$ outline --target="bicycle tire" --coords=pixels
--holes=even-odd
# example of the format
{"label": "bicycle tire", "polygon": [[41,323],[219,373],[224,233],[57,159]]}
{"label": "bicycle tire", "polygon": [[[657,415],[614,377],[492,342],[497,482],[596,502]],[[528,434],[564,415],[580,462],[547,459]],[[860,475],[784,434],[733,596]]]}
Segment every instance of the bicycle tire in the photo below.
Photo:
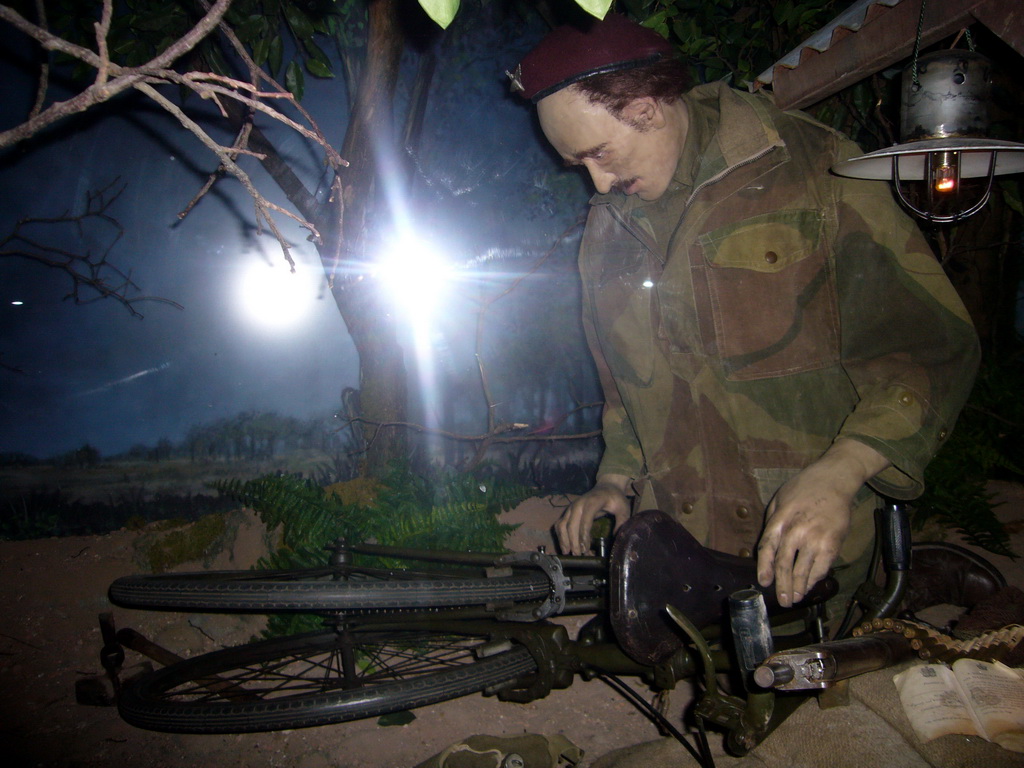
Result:
{"label": "bicycle tire", "polygon": [[383,578],[358,578],[343,581],[331,579],[332,568],[271,571],[230,571],[126,576],[115,580],[109,590],[110,601],[120,606],[132,608],[201,611],[323,611],[477,606],[481,605],[545,599],[550,590],[550,581],[543,573],[537,572],[489,578],[440,577],[407,579],[390,570]]}
{"label": "bicycle tire", "polygon": [[[509,684],[538,669],[530,653],[522,645],[478,660],[472,647],[487,640],[488,635],[365,627],[343,633],[330,630],[273,639],[218,651],[182,661],[147,674],[123,685],[118,701],[119,714],[127,723],[144,729],[180,733],[245,733],[317,726],[373,717],[423,706]],[[345,678],[340,674],[346,649],[359,650],[366,660],[358,676]]]}

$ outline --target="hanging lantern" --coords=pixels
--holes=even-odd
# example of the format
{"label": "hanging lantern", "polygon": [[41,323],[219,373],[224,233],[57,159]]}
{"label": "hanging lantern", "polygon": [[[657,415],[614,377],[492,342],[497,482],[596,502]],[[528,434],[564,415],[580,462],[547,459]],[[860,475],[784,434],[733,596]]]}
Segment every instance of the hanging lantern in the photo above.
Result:
{"label": "hanging lantern", "polygon": [[[900,134],[902,143],[838,163],[832,169],[835,174],[855,178],[892,180],[900,202],[915,214],[930,221],[949,224],[978,212],[988,202],[994,176],[1024,172],[1024,144],[987,138],[991,120],[989,112],[993,65],[987,58],[973,51],[945,50],[919,57],[903,72]],[[924,181],[923,205],[912,203],[904,184],[909,181]],[[964,189],[964,179],[983,179],[973,191]]]}

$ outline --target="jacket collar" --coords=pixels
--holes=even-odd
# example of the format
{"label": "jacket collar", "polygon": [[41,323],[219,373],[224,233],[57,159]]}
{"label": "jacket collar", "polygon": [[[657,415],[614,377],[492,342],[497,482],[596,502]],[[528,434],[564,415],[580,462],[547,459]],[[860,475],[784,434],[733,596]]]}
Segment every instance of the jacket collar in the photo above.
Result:
{"label": "jacket collar", "polygon": [[[710,183],[734,168],[762,156],[774,148],[785,146],[772,118],[766,96],[748,94],[731,88],[720,81],[695,87],[682,96],[689,113],[689,130],[672,183],[666,194],[690,193],[697,187]],[[627,197],[618,191],[605,194],[595,194],[590,201],[591,205],[610,204],[628,211],[645,204],[639,198]]]}

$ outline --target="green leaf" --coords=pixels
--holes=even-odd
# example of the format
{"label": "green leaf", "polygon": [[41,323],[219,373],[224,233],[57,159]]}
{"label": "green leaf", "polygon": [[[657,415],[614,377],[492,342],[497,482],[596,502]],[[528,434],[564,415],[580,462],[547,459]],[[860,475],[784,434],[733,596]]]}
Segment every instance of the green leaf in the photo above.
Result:
{"label": "green leaf", "polygon": [[333,78],[334,74],[329,67],[319,60],[315,59],[308,59],[306,62],[306,67],[310,73],[317,77],[324,78]]}
{"label": "green leaf", "polygon": [[665,25],[667,15],[666,11],[662,10],[650,15],[644,20],[643,25],[649,28],[654,29]]}
{"label": "green leaf", "polygon": [[252,56],[254,63],[258,66],[262,66],[267,60],[269,54],[270,40],[269,38],[263,37],[257,41],[253,49]]}
{"label": "green leaf", "polygon": [[236,36],[244,43],[252,45],[261,38],[268,36],[269,32],[269,28],[266,16],[251,16],[235,28]]}
{"label": "green leaf", "polygon": [[212,46],[204,50],[212,71],[219,74],[226,75],[232,71],[228,66],[221,53],[219,47]]}
{"label": "green leaf", "polygon": [[792,2],[785,0],[773,8],[773,15],[777,24],[784,25],[791,23],[793,21],[795,12]]}
{"label": "green leaf", "polygon": [[312,21],[305,13],[292,3],[287,3],[283,8],[287,22],[298,40],[304,41],[312,38],[315,33]]}
{"label": "green leaf", "polygon": [[289,92],[293,94],[297,100],[301,100],[304,93],[304,76],[301,67],[297,61],[293,60],[288,65],[285,77],[285,86]]}
{"label": "green leaf", "polygon": [[268,64],[271,75],[275,77],[280,70],[283,62],[283,44],[281,36],[275,36],[270,41],[268,56]]}
{"label": "green leaf", "polygon": [[307,54],[307,59],[314,59],[330,71],[330,59],[318,45],[312,40],[307,40],[303,42],[303,46]]}
{"label": "green leaf", "polygon": [[607,13],[612,3],[612,0],[576,0],[578,5],[591,15],[599,19],[603,19]]}
{"label": "green leaf", "polygon": [[430,18],[443,29],[446,29],[454,18],[459,7],[460,0],[419,0],[420,5]]}

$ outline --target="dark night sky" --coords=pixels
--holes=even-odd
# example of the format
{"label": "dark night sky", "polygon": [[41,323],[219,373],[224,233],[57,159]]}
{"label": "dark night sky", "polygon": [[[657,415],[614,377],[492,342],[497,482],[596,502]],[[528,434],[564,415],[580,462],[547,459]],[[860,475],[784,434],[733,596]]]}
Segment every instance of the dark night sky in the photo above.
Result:
{"label": "dark night sky", "polygon": [[[106,104],[38,139],[0,154],[0,238],[10,232],[18,218],[82,211],[86,194],[118,179],[127,186],[110,212],[124,225],[125,235],[110,254],[111,261],[131,274],[144,295],[162,296],[184,305],[182,310],[152,301],[136,305],[145,319],[135,318],[110,299],[79,307],[63,299],[70,285],[67,276],[22,260],[0,258],[0,361],[21,371],[0,370],[0,452],[24,452],[43,457],[91,443],[107,455],[166,437],[178,442],[192,425],[253,408],[301,417],[333,413],[343,387],[357,385],[358,359],[332,298],[322,290],[323,274],[302,230],[278,218],[296,247],[295,258],[310,278],[303,287],[305,317],[284,328],[255,321],[243,302],[245,274],[255,269],[292,282],[273,239],[252,237],[252,207],[233,179],[221,184],[180,224],[176,217],[216,163],[194,138],[160,113],[141,114]],[[443,146],[462,154],[452,159],[465,178],[480,152],[507,156],[507,169],[521,164],[517,155],[529,146],[535,163],[539,152],[527,111],[504,97],[500,65],[485,58],[472,66],[485,67],[484,84],[493,83],[494,103],[475,101],[460,123],[459,142],[452,142],[443,113],[428,119],[425,141],[437,157]],[[0,57],[0,130],[19,123],[28,109],[33,79]],[[345,116],[329,108],[341,84],[307,79],[307,105],[336,146],[340,145]],[[294,139],[284,149],[304,167],[310,187],[320,173],[315,155]],[[71,236],[51,234],[62,247],[102,250],[109,238]],[[245,165],[273,202],[285,204],[276,188],[251,161]],[[464,252],[457,259],[466,261],[479,254]]]}
{"label": "dark night sky", "polygon": [[[239,294],[245,270],[260,267],[292,279],[270,240],[247,241],[223,197],[208,196],[184,223],[176,225],[176,215],[198,187],[196,175],[183,166],[188,155],[205,160],[189,146],[190,137],[180,133],[167,139],[179,147],[160,147],[128,120],[107,116],[49,146],[36,148],[4,166],[0,178],[3,195],[0,231],[7,233],[19,217],[81,212],[86,194],[117,179],[127,185],[111,211],[124,225],[127,232],[111,253],[111,262],[131,271],[143,294],[165,297],[183,305],[183,309],[149,301],[136,305],[145,319],[132,318],[125,308],[109,299],[81,307],[62,299],[70,286],[66,276],[23,261],[0,261],[0,334],[4,362],[22,369],[24,374],[3,373],[0,407],[0,450],[47,455],[91,442],[106,454],[165,436],[178,440],[190,425],[250,408],[307,416],[332,410],[342,386],[355,382],[356,357],[331,296],[318,299],[319,283],[307,280],[308,312],[304,318],[282,328],[269,327],[251,319]],[[103,250],[111,235],[78,240],[69,231],[55,236],[65,246]],[[300,266],[315,267],[314,255],[295,227],[288,228],[295,241],[303,244]],[[237,207],[247,216],[244,198],[235,197]]]}

